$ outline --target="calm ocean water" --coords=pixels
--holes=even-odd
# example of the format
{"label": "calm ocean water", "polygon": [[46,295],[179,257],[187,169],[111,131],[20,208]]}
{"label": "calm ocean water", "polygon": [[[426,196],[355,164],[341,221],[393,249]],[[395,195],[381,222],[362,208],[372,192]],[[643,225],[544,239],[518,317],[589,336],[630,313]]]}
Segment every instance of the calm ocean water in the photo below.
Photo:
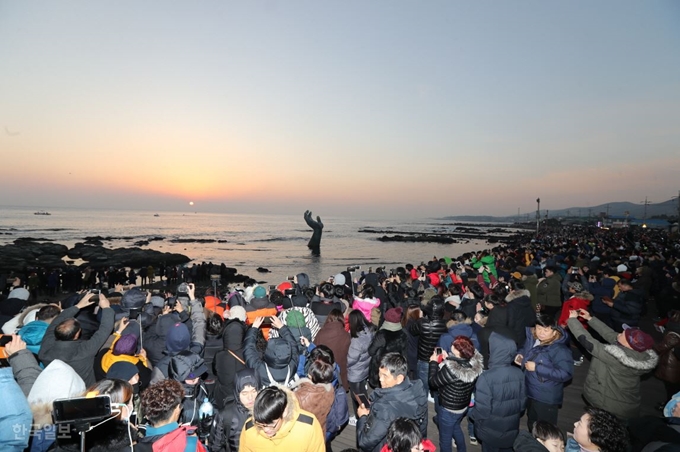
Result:
{"label": "calm ocean water", "polygon": [[[20,237],[29,237],[50,239],[69,247],[89,236],[113,237],[104,242],[104,246],[113,248],[134,246],[134,242],[160,236],[166,240],[152,242],[143,248],[185,254],[195,262],[224,263],[253,278],[274,284],[284,280],[289,275],[305,271],[315,283],[352,265],[360,265],[365,269],[384,265],[390,268],[407,263],[417,264],[433,257],[456,256],[468,251],[478,250],[490,246],[483,240],[472,240],[467,243],[452,244],[379,242],[377,234],[359,233],[360,228],[410,232],[452,232],[455,228],[450,221],[432,219],[378,220],[337,217],[326,217],[320,212],[324,226],[320,256],[312,256],[306,245],[312,233],[305,223],[302,212],[298,215],[262,215],[158,212],[159,216],[154,216],[155,212],[102,210],[50,209],[50,216],[34,215],[36,208],[0,208],[0,244],[4,245]],[[226,240],[226,243],[170,243],[173,238]],[[258,266],[268,268],[272,273],[257,273]]]}

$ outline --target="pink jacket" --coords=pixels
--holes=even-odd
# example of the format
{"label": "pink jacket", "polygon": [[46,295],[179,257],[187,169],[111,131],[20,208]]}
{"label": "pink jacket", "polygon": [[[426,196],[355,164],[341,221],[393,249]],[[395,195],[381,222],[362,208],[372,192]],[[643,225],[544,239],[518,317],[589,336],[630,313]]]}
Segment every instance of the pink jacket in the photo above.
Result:
{"label": "pink jacket", "polygon": [[353,303],[352,308],[361,311],[364,315],[368,322],[371,322],[371,309],[379,307],[381,302],[378,298],[365,298],[355,297]]}

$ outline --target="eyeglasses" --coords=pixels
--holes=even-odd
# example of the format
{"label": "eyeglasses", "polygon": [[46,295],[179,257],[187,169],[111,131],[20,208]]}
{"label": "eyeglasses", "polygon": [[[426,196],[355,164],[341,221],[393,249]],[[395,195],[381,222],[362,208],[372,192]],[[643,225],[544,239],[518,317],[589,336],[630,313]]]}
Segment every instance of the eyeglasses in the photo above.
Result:
{"label": "eyeglasses", "polygon": [[260,429],[266,432],[271,432],[276,430],[282,420],[282,418],[278,418],[274,423],[268,424],[263,424],[255,422],[255,426]]}

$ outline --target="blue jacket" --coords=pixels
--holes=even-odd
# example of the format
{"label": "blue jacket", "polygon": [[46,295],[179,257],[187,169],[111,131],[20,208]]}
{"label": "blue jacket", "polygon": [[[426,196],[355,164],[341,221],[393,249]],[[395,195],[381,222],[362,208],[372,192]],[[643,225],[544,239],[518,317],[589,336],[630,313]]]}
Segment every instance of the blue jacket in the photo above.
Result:
{"label": "blue jacket", "polygon": [[42,341],[49,324],[40,320],[36,320],[26,324],[17,333],[27,345],[27,349],[31,351],[33,354],[38,355]]}
{"label": "blue jacket", "polygon": [[560,337],[550,344],[534,346],[536,340],[534,339],[532,328],[526,328],[526,342],[520,353],[523,355],[522,368],[528,360],[536,363],[535,371],[524,370],[525,374],[527,397],[551,405],[561,405],[563,398],[563,388],[565,383],[572,379],[574,368],[573,359],[569,344],[569,335],[560,327],[556,327]]}
{"label": "blue jacket", "polygon": [[15,380],[13,374],[11,367],[0,368],[0,392],[2,396],[0,399],[0,412],[2,415],[0,418],[0,442],[3,452],[23,452],[28,445],[31,431],[31,427],[33,416],[28,403],[26,397]]}
{"label": "blue jacket", "polygon": [[517,352],[514,340],[494,332],[490,336],[489,343],[490,347],[489,370],[482,373],[477,380],[475,392],[475,405],[470,411],[469,415],[474,423],[477,438],[493,447],[500,448],[511,448],[519,432],[519,422],[526,403],[525,378],[521,370],[512,364]]}
{"label": "blue jacket", "polygon": [[454,339],[458,336],[465,336],[470,338],[476,350],[480,351],[480,345],[476,334],[470,324],[462,323],[451,325],[448,323],[448,332],[439,337],[438,346],[449,353],[450,353],[451,345]]}

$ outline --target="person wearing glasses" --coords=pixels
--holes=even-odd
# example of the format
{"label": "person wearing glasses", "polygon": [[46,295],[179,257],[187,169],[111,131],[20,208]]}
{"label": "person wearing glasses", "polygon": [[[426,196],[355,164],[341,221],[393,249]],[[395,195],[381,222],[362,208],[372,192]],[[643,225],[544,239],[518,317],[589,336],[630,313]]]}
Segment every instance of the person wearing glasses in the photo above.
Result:
{"label": "person wearing glasses", "polygon": [[253,406],[253,416],[247,420],[241,434],[239,451],[248,452],[294,451],[305,452],[325,452],[326,448],[321,426],[313,414],[299,408],[295,395],[287,388],[276,386],[271,386],[259,391]]}

